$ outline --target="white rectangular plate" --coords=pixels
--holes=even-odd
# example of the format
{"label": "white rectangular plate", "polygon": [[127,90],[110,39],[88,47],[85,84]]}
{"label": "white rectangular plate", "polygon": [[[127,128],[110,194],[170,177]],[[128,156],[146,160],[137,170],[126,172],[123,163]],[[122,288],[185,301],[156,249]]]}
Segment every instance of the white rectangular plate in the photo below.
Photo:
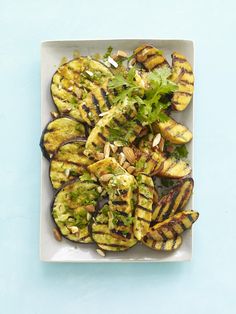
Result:
{"label": "white rectangular plate", "polygon": [[[54,193],[49,180],[49,163],[43,156],[41,159],[41,210],[40,233],[40,257],[42,261],[53,262],[162,262],[185,261],[191,259],[192,251],[192,231],[185,232],[182,245],[178,250],[171,252],[158,252],[139,244],[125,252],[107,253],[105,258],[99,256],[96,252],[94,244],[75,244],[64,239],[60,242],[56,241],[51,230],[54,226],[50,213],[50,205],[52,201]],[[42,130],[51,118],[50,111],[56,111],[50,94],[50,83],[53,75],[63,56],[69,60],[73,58],[73,51],[79,50],[82,55],[92,55],[96,53],[104,54],[108,46],[112,46],[115,50],[124,50],[131,54],[134,49],[140,45],[146,43],[152,44],[162,50],[171,64],[171,52],[177,51],[185,55],[193,66],[194,56],[193,42],[186,40],[176,40],[136,39],[118,39],[116,40],[84,40],[62,41],[51,41],[43,42],[41,48],[41,122]],[[193,130],[193,103],[183,112],[179,112],[175,114],[177,120]],[[190,163],[193,167],[193,142],[188,145]],[[188,203],[188,208],[193,209],[193,199]]]}

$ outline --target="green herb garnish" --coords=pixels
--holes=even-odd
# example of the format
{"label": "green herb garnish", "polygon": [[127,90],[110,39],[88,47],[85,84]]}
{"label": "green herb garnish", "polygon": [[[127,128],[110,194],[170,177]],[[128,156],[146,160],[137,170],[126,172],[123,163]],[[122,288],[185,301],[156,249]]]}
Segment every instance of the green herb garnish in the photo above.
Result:
{"label": "green herb garnish", "polygon": [[161,184],[165,187],[172,187],[174,185],[174,181],[170,179],[166,178],[162,178],[161,180]]}
{"label": "green herb garnish", "polygon": [[107,49],[106,53],[103,55],[103,60],[107,60],[110,55],[111,57],[111,54],[113,50],[113,49],[110,45]]}
{"label": "green herb garnish", "polygon": [[171,75],[171,71],[168,67],[164,67],[153,71],[143,78],[146,82],[146,87],[141,87],[136,79],[138,74],[136,69],[133,67],[129,72],[125,73],[120,73],[115,76],[113,80],[111,80],[109,84],[109,88],[117,92],[117,96],[113,100],[114,103],[123,102],[127,97],[129,102],[138,104],[138,113],[137,117],[143,125],[150,125],[157,120],[162,122],[168,120],[168,117],[165,113],[165,109],[167,109],[171,104],[166,96],[170,95],[178,89],[177,85],[168,79]]}

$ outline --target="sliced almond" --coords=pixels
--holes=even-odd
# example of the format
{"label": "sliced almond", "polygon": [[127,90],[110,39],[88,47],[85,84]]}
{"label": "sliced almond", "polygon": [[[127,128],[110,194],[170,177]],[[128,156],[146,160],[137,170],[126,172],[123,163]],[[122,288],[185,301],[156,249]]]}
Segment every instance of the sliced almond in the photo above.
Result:
{"label": "sliced almond", "polygon": [[91,77],[93,77],[94,73],[88,70],[84,71]]}
{"label": "sliced almond", "polygon": [[98,151],[95,155],[95,156],[97,160],[101,160],[104,159],[104,153],[99,153]]}
{"label": "sliced almond", "polygon": [[123,165],[121,166],[125,169],[127,169],[130,165],[130,163],[126,161],[125,161]]}
{"label": "sliced almond", "polygon": [[97,188],[98,193],[102,193],[102,188],[103,187],[99,186]]}
{"label": "sliced almond", "polygon": [[122,151],[119,155],[118,160],[119,164],[122,166],[126,159],[126,157],[124,153]]}
{"label": "sliced almond", "polygon": [[118,67],[118,63],[113,59],[109,56],[108,57],[108,61],[113,67],[117,68]]}
{"label": "sliced almond", "polygon": [[156,190],[154,190],[153,197],[153,203],[156,205],[158,202],[158,194]]}
{"label": "sliced almond", "polygon": [[118,147],[116,145],[112,144],[110,144],[110,147],[113,153],[116,153],[118,149]]}
{"label": "sliced almond", "polygon": [[73,234],[77,233],[79,230],[77,226],[71,226],[67,228],[71,231],[72,235]]}
{"label": "sliced almond", "polygon": [[162,153],[164,149],[164,147],[165,141],[162,137],[161,139],[158,146],[159,146],[159,149]]}
{"label": "sliced almond", "polygon": [[53,232],[54,236],[57,241],[61,241],[62,240],[62,236],[58,229],[57,228],[53,228]]}
{"label": "sliced almond", "polygon": [[96,249],[96,251],[100,256],[105,257],[105,252],[100,249]]}
{"label": "sliced almond", "polygon": [[95,211],[95,206],[91,204],[86,206],[85,205],[85,209],[89,212],[91,212],[91,213]]}
{"label": "sliced almond", "polygon": [[123,153],[124,153],[126,158],[129,162],[130,164],[134,164],[136,160],[136,159],[133,149],[129,147],[123,147]]}
{"label": "sliced almond", "polygon": [[108,114],[109,112],[110,111],[106,111],[101,113],[100,112],[99,116],[102,117]]}
{"label": "sliced almond", "polygon": [[135,167],[133,166],[129,166],[127,169],[127,171],[131,174],[135,171]]}
{"label": "sliced almond", "polygon": [[104,174],[106,175],[103,175],[98,179],[102,182],[108,182],[113,176],[113,174]]}
{"label": "sliced almond", "polygon": [[120,57],[126,58],[128,56],[126,52],[122,50],[118,50],[117,52],[117,56]]}
{"label": "sliced almond", "polygon": [[53,119],[54,119],[58,118],[59,114],[56,112],[51,112],[51,115]]}
{"label": "sliced almond", "polygon": [[110,155],[110,143],[108,142],[106,142],[104,148],[104,158],[108,158]]}
{"label": "sliced almond", "polygon": [[74,90],[73,89],[73,86],[69,86],[67,89],[70,91]]}
{"label": "sliced almond", "polygon": [[65,169],[64,174],[65,172],[66,177],[68,178],[70,174],[70,169]]}
{"label": "sliced almond", "polygon": [[161,134],[159,133],[154,137],[152,145],[154,147],[158,145],[161,139]]}
{"label": "sliced almond", "polygon": [[86,216],[87,220],[88,221],[91,219],[92,215],[88,212],[87,213],[87,218]]}

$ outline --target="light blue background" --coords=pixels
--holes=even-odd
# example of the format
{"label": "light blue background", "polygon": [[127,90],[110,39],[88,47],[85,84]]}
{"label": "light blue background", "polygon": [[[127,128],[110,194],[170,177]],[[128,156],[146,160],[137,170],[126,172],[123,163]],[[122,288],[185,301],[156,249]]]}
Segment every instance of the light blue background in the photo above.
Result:
{"label": "light blue background", "polygon": [[[1,146],[0,189],[1,193],[0,234],[0,312],[6,314],[93,313],[116,314],[163,313],[200,314],[236,313],[235,280],[235,246],[236,234],[235,229],[236,213],[235,190],[236,154],[235,141],[236,109],[235,96],[236,6],[235,1],[179,1],[127,1],[123,0],[111,1],[82,1],[78,0],[62,1],[32,1],[28,0],[12,1],[0,0],[0,84],[1,92],[0,107]],[[195,153],[196,209],[200,211],[201,217],[195,227],[193,261],[189,263],[151,264],[112,264],[108,265],[48,264],[39,261],[39,187],[40,153],[38,144],[40,135],[40,42],[47,39],[69,39],[108,38],[110,37],[185,38],[195,40],[195,70],[196,78],[195,109]]]}

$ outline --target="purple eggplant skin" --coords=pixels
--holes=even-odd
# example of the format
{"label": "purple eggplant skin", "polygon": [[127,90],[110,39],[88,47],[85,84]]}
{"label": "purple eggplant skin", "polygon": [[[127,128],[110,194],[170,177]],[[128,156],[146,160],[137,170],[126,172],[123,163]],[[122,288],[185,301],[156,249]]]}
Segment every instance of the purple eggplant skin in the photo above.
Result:
{"label": "purple eggplant skin", "polygon": [[[57,118],[50,120],[46,125],[42,132],[40,139],[39,145],[41,149],[43,155],[46,159],[50,161],[51,159],[50,155],[49,154],[45,148],[44,143],[44,135],[48,132],[47,129],[49,124],[54,121],[61,118],[67,118],[75,121],[79,123],[84,125],[85,131],[85,137],[73,137],[67,140],[69,141],[67,142],[72,141],[84,141],[86,142],[89,132],[89,129],[87,124],[86,123],[82,123],[75,119],[69,116],[65,115],[62,115]],[[63,141],[60,146],[61,146],[63,142],[64,144],[68,141]]]}

